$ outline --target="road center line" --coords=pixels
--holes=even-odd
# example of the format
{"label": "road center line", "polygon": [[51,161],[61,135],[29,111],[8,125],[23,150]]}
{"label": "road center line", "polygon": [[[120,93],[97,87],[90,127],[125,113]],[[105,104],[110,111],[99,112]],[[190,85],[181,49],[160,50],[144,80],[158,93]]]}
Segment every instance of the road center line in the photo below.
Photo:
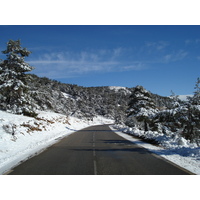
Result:
{"label": "road center line", "polygon": [[96,157],[95,144],[95,133],[93,133],[93,157],[94,171],[94,175],[97,175],[97,170]]}
{"label": "road center line", "polygon": [[94,175],[97,175],[97,167],[95,159],[94,162]]}

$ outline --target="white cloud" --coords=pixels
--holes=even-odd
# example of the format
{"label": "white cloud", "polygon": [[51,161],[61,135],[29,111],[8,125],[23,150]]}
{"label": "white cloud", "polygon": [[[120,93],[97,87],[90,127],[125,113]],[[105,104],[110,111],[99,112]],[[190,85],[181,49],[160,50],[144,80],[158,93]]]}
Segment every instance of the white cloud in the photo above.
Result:
{"label": "white cloud", "polygon": [[192,43],[192,40],[188,39],[186,41],[185,39],[185,44],[188,45]]}
{"label": "white cloud", "polygon": [[172,54],[168,54],[164,56],[164,61],[169,62],[171,59],[172,61]]}
{"label": "white cloud", "polygon": [[196,39],[189,39],[185,40],[185,44],[188,45],[192,45],[199,44],[200,43],[200,39],[198,38]]}
{"label": "white cloud", "polygon": [[189,53],[183,50],[181,50],[178,52],[177,53],[174,58],[176,59],[174,60],[181,60],[185,58],[188,54]]}
{"label": "white cloud", "polygon": [[123,62],[119,61],[118,57],[122,54],[123,50],[122,48],[118,48],[111,50],[101,50],[94,52],[87,51],[83,51],[78,53],[64,52],[58,52],[46,53],[42,55],[38,58],[28,62],[35,67],[35,73],[41,76],[46,76],[52,78],[64,78],[74,76],[80,76],[81,74],[93,72],[109,72],[116,71],[139,70],[143,70],[144,66],[137,62]]}
{"label": "white cloud", "polygon": [[182,60],[188,55],[188,52],[183,50],[179,50],[179,51],[169,54],[168,54],[163,57],[163,61],[166,62],[172,62]]}
{"label": "white cloud", "polygon": [[152,49],[150,50],[155,50],[159,51],[164,49],[170,44],[166,41],[159,41],[155,42],[146,42],[146,46],[145,44],[146,47]]}
{"label": "white cloud", "polygon": [[119,47],[121,48],[117,48],[113,49],[113,58],[115,58],[121,55],[123,51],[123,48]]}
{"label": "white cloud", "polygon": [[136,71],[141,70],[145,70],[147,68],[146,64],[145,64],[141,62],[136,62],[134,63],[133,63],[129,65],[124,66],[120,69],[123,71],[132,71],[132,70]]}
{"label": "white cloud", "polygon": [[[40,76],[46,76],[53,79],[66,78],[77,76],[84,74],[91,73],[114,72],[133,71],[144,70],[148,68],[155,63],[167,63],[182,60],[188,55],[188,51],[180,50],[168,53],[165,51],[161,53],[160,51],[165,48],[169,44],[166,42],[158,42],[154,43],[145,44],[151,48],[149,49],[155,48],[158,50],[158,54],[150,57],[143,52],[138,53],[132,49],[125,49],[121,47],[117,48],[109,49],[91,50],[85,51],[81,51],[77,53],[66,51],[54,52],[41,54],[39,57],[27,62],[35,67],[34,73]],[[127,55],[130,57],[127,60]],[[132,52],[133,56],[130,56]]]}
{"label": "white cloud", "polygon": [[[134,48],[130,48],[128,49],[121,47],[110,49],[88,50],[78,52],[64,51],[45,53],[42,54],[33,60],[27,62],[35,67],[34,73],[40,76],[45,76],[56,79],[60,78],[64,78],[78,76],[89,73],[113,72],[132,71],[144,70],[150,67],[154,64],[161,63],[168,63],[183,60],[188,54],[188,52],[184,50],[179,50],[171,52],[167,51],[168,42],[162,41],[151,43],[146,43],[146,48],[139,52]],[[147,52],[151,50],[156,53],[150,56]]]}

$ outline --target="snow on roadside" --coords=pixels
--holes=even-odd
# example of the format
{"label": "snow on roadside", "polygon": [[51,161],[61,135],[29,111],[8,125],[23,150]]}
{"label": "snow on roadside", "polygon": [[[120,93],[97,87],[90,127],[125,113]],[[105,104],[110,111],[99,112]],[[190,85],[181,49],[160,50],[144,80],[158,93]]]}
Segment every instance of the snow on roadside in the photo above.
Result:
{"label": "snow on roadside", "polygon": [[133,142],[141,146],[158,155],[159,155],[168,160],[195,174],[196,174],[200,175],[200,147],[194,144],[189,143],[188,141],[183,138],[172,137],[157,133],[158,132],[153,132],[145,133],[146,137],[150,139],[155,139],[161,143],[162,147],[153,145],[142,141],[141,140],[131,136],[131,135],[135,136],[139,136],[144,135],[144,131],[142,131],[138,129],[136,129],[125,127],[118,125],[110,126],[110,128],[117,134],[124,138]]}
{"label": "snow on roadside", "polygon": [[90,126],[95,125],[106,123],[112,123],[112,121],[101,117],[97,117],[93,119],[93,121],[82,120],[72,117],[67,118],[66,116],[61,114],[50,112],[46,112],[40,111],[36,119],[35,118],[18,115],[11,114],[0,110],[0,174],[3,174],[21,162],[24,161],[42,151],[59,140],[63,138],[77,130]]}

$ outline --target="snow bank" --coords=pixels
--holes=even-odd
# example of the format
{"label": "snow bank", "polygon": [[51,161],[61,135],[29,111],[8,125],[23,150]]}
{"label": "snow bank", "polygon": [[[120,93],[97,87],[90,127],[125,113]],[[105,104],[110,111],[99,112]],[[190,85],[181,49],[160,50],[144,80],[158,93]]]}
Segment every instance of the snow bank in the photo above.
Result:
{"label": "snow bank", "polygon": [[[113,125],[115,126],[110,126],[117,134],[149,150],[156,154],[161,156],[170,161],[192,172],[192,173],[200,175],[200,147],[199,147],[195,144],[191,143],[182,137],[178,137],[177,135],[170,134],[168,135],[156,132],[151,131],[145,132],[140,130],[136,128],[132,128],[119,125]],[[160,146],[156,146],[142,141],[139,139],[132,137],[131,135],[138,137],[145,137],[145,139],[151,139],[156,141],[159,142]]]}
{"label": "snow bank", "polygon": [[101,117],[97,117],[93,119],[93,121],[82,120],[72,117],[68,118],[64,115],[51,112],[44,112],[40,111],[36,119],[35,118],[27,117],[20,115],[16,115],[0,111],[0,174],[2,174],[9,170],[23,161],[37,154],[64,137],[72,133],[77,130],[93,125],[96,125],[106,123],[112,123],[112,121]]}

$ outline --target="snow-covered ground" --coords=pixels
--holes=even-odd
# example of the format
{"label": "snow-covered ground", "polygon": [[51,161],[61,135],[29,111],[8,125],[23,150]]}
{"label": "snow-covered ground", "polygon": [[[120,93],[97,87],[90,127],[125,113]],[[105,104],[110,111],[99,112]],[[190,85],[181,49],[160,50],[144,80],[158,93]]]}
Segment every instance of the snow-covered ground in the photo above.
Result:
{"label": "snow-covered ground", "polygon": [[[195,144],[193,144],[181,137],[177,137],[176,135],[172,136],[150,131],[149,132],[145,132],[138,129],[134,128],[125,127],[120,125],[113,125],[115,126],[110,126],[117,134],[147,149],[156,154],[161,156],[170,161],[195,174],[196,174],[200,175],[200,147],[199,147]],[[133,137],[130,135],[137,136],[144,136],[144,134],[147,139],[153,139],[157,141],[161,144],[162,147],[153,145],[142,141],[139,139]]]}
{"label": "snow-covered ground", "polygon": [[0,111],[0,174],[3,174],[21,162],[29,158],[42,151],[59,140],[76,131],[89,126],[106,123],[113,123],[113,121],[106,119],[102,117],[97,117],[93,119],[93,121],[82,120],[72,117],[68,118],[64,115],[51,112],[44,112],[40,111],[36,119],[34,118],[11,114],[6,112]]}

